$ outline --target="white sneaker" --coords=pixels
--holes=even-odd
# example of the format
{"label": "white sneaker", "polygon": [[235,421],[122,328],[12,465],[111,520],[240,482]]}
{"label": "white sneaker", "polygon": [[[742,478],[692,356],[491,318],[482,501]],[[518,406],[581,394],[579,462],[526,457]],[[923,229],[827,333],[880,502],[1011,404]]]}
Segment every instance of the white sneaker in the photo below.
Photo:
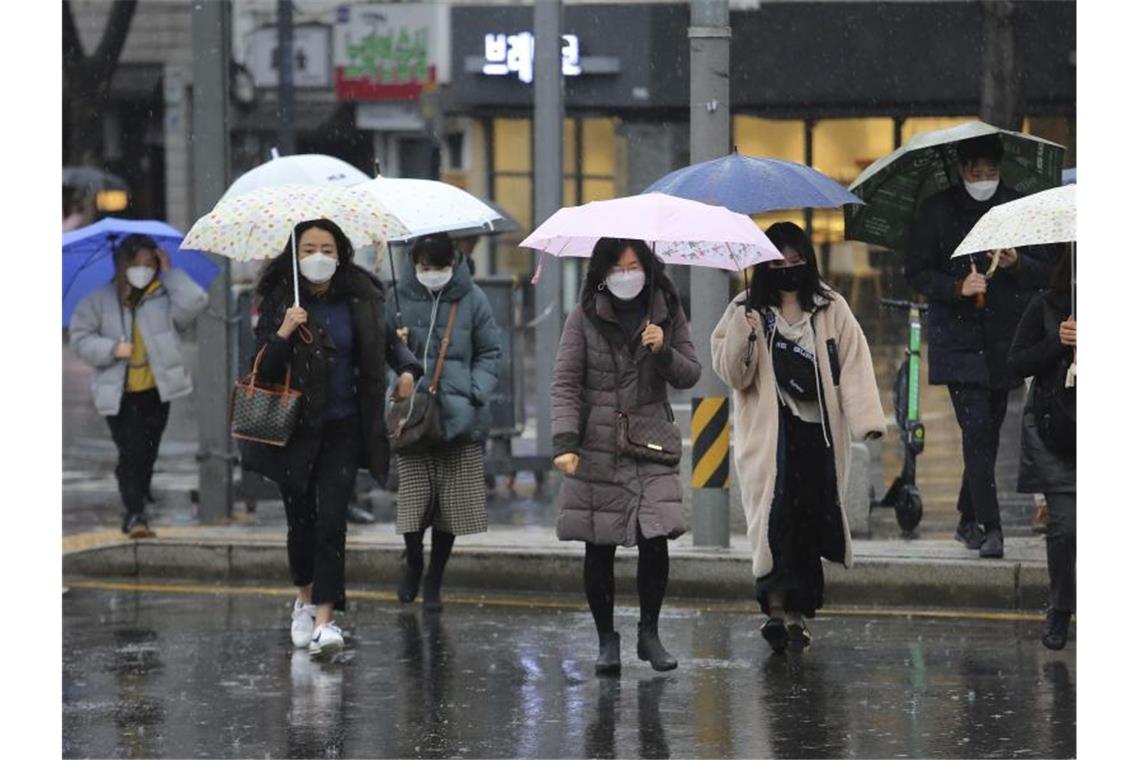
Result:
{"label": "white sneaker", "polygon": [[317,626],[309,646],[309,652],[311,656],[317,657],[331,655],[343,649],[344,641],[341,629],[333,622]]}
{"label": "white sneaker", "polygon": [[291,634],[293,645],[297,648],[307,647],[313,639],[316,611],[316,606],[311,604],[307,605],[302,605],[299,600],[295,600],[292,613]]}

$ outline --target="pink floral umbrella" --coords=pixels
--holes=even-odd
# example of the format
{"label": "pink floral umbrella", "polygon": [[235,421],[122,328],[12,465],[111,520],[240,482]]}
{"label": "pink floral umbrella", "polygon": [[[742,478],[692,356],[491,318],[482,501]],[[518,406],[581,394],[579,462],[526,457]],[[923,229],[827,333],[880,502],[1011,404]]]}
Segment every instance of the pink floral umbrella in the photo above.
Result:
{"label": "pink floral umbrella", "polygon": [[588,258],[598,240],[603,237],[645,240],[665,263],[740,271],[764,261],[782,259],[782,255],[750,217],[721,207],[659,193],[648,193],[560,209],[519,244],[560,257],[565,256]]}

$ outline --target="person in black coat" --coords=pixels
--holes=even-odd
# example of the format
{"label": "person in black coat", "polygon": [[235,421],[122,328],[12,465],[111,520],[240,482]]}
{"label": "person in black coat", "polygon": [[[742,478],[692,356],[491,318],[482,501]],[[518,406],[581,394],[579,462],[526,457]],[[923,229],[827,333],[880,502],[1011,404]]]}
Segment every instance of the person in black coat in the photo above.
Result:
{"label": "person in black coat", "polygon": [[1046,537],[1050,588],[1050,605],[1042,641],[1049,649],[1062,649],[1067,642],[1069,623],[1076,606],[1076,398],[1075,377],[1070,375],[1076,356],[1076,321],[1073,315],[1071,287],[1071,258],[1065,255],[1059,262],[1049,290],[1031,301],[1017,329],[1009,357],[1010,370],[1018,377],[1032,377],[1033,381],[1023,414],[1018,491],[1045,494],[1049,509]]}
{"label": "person in black coat", "polygon": [[312,654],[331,654],[343,646],[342,634],[333,621],[333,610],[345,609],[344,583],[346,512],[359,468],[367,468],[379,483],[387,478],[390,450],[384,418],[388,366],[399,374],[395,396],[408,396],[423,369],[385,319],[382,282],[352,263],[353,247],[337,225],[324,219],[302,222],[295,229],[301,286],[299,306],[294,305],[293,266],[290,245],[266,268],[259,283],[260,311],[256,333],[258,381],[283,384],[289,369],[291,385],[303,393],[300,420],[285,448],[246,443],[242,465],[279,483],[288,519],[288,553],[291,576],[298,589],[291,627],[294,646],[308,646]]}
{"label": "person in black coat", "polygon": [[999,169],[1004,148],[997,134],[957,142],[958,170],[962,182],[930,196],[920,207],[911,231],[905,269],[909,284],[928,299],[929,378],[932,385],[947,385],[962,434],[964,471],[957,507],[961,517],[954,537],[984,557],[1002,557],[1004,550],[994,471],[1001,427],[1004,420],[1009,390],[1016,384],[1008,369],[1007,359],[1013,333],[1030,297],[1045,283],[1053,256],[1048,248],[1007,249],[974,256],[951,258],[952,253],[983,214],[994,206],[1022,196],[1001,181]]}

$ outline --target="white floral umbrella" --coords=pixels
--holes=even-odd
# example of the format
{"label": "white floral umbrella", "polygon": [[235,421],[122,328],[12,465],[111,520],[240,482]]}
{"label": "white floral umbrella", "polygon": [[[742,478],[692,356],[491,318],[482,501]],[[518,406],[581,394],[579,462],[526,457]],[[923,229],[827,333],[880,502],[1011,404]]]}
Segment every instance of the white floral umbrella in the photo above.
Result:
{"label": "white floral umbrella", "polygon": [[983,215],[955,250],[951,257],[963,256],[978,252],[1032,245],[1071,242],[1076,240],[1076,184],[1046,190],[995,206]]}
{"label": "white floral umbrella", "polygon": [[233,182],[221,198],[225,200],[257,190],[291,184],[349,187],[358,185],[369,180],[368,175],[339,158],[323,154],[302,154],[279,157],[275,148],[272,159],[244,173]]}
{"label": "white floral umbrella", "polygon": [[[209,213],[197,220],[183,241],[181,248],[206,251],[238,261],[274,258],[291,239],[296,225],[306,220],[327,219],[335,223],[355,246],[385,243],[388,238],[405,236],[409,230],[372,195],[353,188],[315,185],[281,185],[222,199]],[[295,299],[298,303],[296,267],[296,239],[293,239]]]}
{"label": "white floral umbrella", "polygon": [[473,195],[448,183],[432,180],[378,177],[357,187],[375,196],[408,230],[407,235],[390,237],[389,242],[401,242],[411,238],[437,233],[484,227],[489,233],[497,222],[504,221],[501,214]]}

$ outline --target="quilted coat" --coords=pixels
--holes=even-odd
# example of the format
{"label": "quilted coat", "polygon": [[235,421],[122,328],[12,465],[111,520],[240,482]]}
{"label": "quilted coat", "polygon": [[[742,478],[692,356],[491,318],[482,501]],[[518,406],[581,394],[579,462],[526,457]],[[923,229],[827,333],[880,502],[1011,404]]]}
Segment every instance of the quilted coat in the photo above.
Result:
{"label": "quilted coat", "polygon": [[646,538],[680,536],[688,530],[682,508],[682,486],[677,467],[638,460],[617,452],[615,418],[618,410],[672,421],[673,416],[667,393],[668,386],[684,389],[695,385],[701,373],[687,320],[673,284],[661,277],[649,300],[649,319],[664,330],[664,346],[656,354],[638,342],[634,349],[624,337],[608,292],[584,291],[582,300],[567,317],[555,364],[552,389],[552,425],[555,455],[574,451],[580,456],[577,472],[564,478],[558,498],[557,536],[563,540],[581,540],[604,545],[636,546],[638,525]]}

